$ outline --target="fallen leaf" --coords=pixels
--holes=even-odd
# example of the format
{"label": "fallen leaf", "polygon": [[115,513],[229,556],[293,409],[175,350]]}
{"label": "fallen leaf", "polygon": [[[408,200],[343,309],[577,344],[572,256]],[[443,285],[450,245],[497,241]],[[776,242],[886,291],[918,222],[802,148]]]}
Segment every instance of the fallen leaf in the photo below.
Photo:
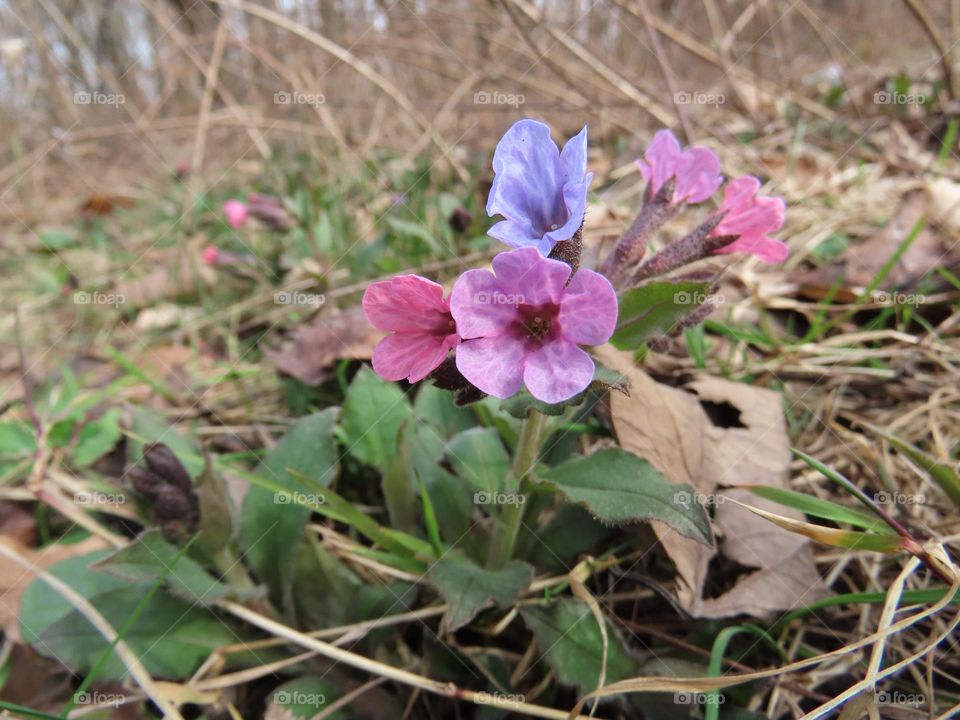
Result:
{"label": "fallen leaf", "polygon": [[[681,389],[659,383],[633,364],[632,356],[606,346],[597,352],[600,361],[628,376],[631,382],[631,397],[609,396],[615,429],[622,447],[653,463],[671,482],[692,484],[703,502],[715,496],[718,488],[748,483],[785,487],[790,455],[781,395],[774,391],[703,375]],[[771,611],[788,609],[821,596],[826,592],[815,566],[808,541],[791,535],[745,511],[742,516],[720,499],[714,523],[722,538],[717,550],[685,538],[659,522],[651,525],[677,569],[677,596],[685,608],[695,616],[723,617],[744,613],[759,615]],[[744,566],[758,568],[727,593],[709,600],[702,597],[710,561],[718,552]]]}
{"label": "fallen leaf", "polygon": [[957,202],[960,190],[931,183],[929,191],[915,190],[905,193],[895,213],[881,229],[866,240],[854,243],[831,264],[823,268],[794,276],[802,296],[820,300],[842,279],[841,287],[834,299],[838,302],[849,302],[859,297],[863,290],[878,274],[921,219],[926,217],[926,223],[877,289],[911,288],[925,275],[941,264],[948,264],[960,260],[960,253],[950,251],[951,246],[946,237],[935,230],[930,218],[939,216],[952,218],[947,225],[953,224],[960,215],[952,205]]}
{"label": "fallen leaf", "polygon": [[291,340],[280,349],[265,348],[265,353],[278,370],[309,385],[318,385],[328,379],[330,366],[340,359],[368,359],[383,333],[370,325],[363,313],[362,308],[358,305],[335,314],[319,313],[309,323],[296,328],[291,334]]}
{"label": "fallen leaf", "polygon": [[[35,579],[35,575],[12,560],[0,556],[0,625],[8,639],[19,642],[21,637],[19,615],[21,596],[26,589]],[[0,539],[10,547],[19,555],[44,570],[61,561],[88,553],[107,546],[102,539],[92,536],[84,540],[73,544],[55,543],[42,548],[33,548],[25,545],[14,537]]]}

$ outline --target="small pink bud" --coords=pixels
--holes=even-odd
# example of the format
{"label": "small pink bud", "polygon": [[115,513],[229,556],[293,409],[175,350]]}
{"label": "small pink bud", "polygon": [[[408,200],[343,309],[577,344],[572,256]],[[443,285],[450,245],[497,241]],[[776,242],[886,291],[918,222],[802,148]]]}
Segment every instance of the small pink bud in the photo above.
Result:
{"label": "small pink bud", "polygon": [[202,261],[208,265],[215,265],[220,255],[219,249],[213,245],[207,245],[202,252]]}
{"label": "small pink bud", "polygon": [[225,202],[223,208],[226,218],[227,223],[234,229],[242,227],[245,223],[249,214],[249,210],[245,204],[235,199],[230,199]]}

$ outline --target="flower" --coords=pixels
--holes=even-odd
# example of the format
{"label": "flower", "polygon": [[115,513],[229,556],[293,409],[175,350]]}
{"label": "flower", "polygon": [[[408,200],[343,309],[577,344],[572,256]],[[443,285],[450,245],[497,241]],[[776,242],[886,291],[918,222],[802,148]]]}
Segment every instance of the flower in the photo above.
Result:
{"label": "flower", "polygon": [[586,196],[593,174],[586,172],[587,152],[587,130],[586,126],[559,151],[546,124],[525,118],[514,124],[499,141],[493,157],[494,178],[486,208],[488,216],[502,215],[505,219],[495,224],[488,232],[491,236],[515,248],[534,247],[547,256],[557,242],[572,238],[582,224],[586,206]]}
{"label": "flower", "polygon": [[441,285],[417,275],[403,275],[371,284],[364,293],[362,305],[368,321],[377,328],[391,333],[380,341],[373,352],[372,361],[374,370],[386,380],[394,381],[406,378],[410,383],[422,380],[441,364],[450,349],[459,343],[454,321],[449,311],[449,302],[443,299],[443,289]]}
{"label": "flower", "polygon": [[224,203],[223,208],[227,222],[232,228],[236,229],[241,227],[247,220],[249,213],[247,206],[243,203],[234,199],[229,199]]}
{"label": "flower", "polygon": [[220,256],[220,251],[215,245],[206,245],[203,250],[201,257],[204,264],[209,265],[215,265]]}
{"label": "flower", "polygon": [[662,186],[671,178],[676,177],[676,183],[672,203],[698,203],[707,199],[718,189],[722,182],[720,161],[716,154],[707,147],[695,146],[682,150],[679,142],[671,131],[665,129],[657,132],[645,152],[646,162],[637,159],[637,164],[642,175],[651,187],[651,195],[655,196]]}
{"label": "flower", "polygon": [[456,282],[450,295],[450,308],[462,341],[456,352],[456,366],[468,380],[484,392],[499,398],[511,397],[524,385],[536,399],[549,403],[562,402],[584,390],[593,379],[595,367],[592,358],[578,346],[604,344],[615,331],[618,309],[616,293],[608,280],[594,271],[582,269],[567,283],[572,271],[566,263],[544,257],[533,247],[499,253],[493,260],[493,270],[467,270]]}
{"label": "flower", "polygon": [[761,184],[756,177],[746,176],[727,183],[720,211],[726,213],[717,227],[711,232],[711,236],[736,235],[738,239],[716,251],[718,253],[748,253],[771,265],[787,259],[789,249],[784,243],[767,235],[779,230],[785,222],[785,203],[782,197],[761,196],[757,194]]}

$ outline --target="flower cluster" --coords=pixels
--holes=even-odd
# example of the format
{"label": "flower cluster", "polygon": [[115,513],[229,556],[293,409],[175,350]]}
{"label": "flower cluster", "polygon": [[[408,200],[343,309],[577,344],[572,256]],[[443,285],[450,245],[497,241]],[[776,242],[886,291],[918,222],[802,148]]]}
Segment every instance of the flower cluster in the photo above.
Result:
{"label": "flower cluster", "polygon": [[719,209],[688,234],[641,264],[650,235],[685,206],[709,200],[724,184],[719,157],[705,146],[684,149],[669,130],[658,131],[638,166],[647,186],[642,210],[602,267],[603,273],[579,268],[582,227],[592,173],[587,172],[587,127],[558,148],[546,124],[525,118],[511,127],[498,143],[493,159],[494,179],[486,207],[489,216],[502,216],[488,234],[515,249],[494,256],[491,269],[466,270],[454,283],[448,299],[439,284],[416,275],[404,275],[369,285],[362,304],[370,324],[388,333],[375,349],[372,360],[375,371],[386,379],[416,382],[432,375],[451,390],[449,352],[454,351],[455,374],[463,385],[502,399],[525,389],[535,398],[547,403],[560,403],[583,392],[594,378],[595,364],[583,347],[605,344],[616,331],[618,313],[617,285],[621,291],[705,257],[726,253],[749,253],[768,263],[785,259],[787,246],[770,236],[784,224],[784,200],[759,195],[760,181],[746,176],[727,183]]}

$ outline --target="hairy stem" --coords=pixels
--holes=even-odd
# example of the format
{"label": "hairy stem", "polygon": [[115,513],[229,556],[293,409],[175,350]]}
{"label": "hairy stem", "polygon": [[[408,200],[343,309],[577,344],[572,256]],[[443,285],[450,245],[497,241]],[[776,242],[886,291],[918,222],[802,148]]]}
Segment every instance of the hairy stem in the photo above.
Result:
{"label": "hairy stem", "polygon": [[[548,416],[531,409],[522,428],[510,473],[505,484],[505,494],[523,495],[529,486],[529,477],[536,465],[548,420]],[[500,507],[488,556],[488,568],[498,569],[504,565],[512,558],[520,525],[521,526],[525,502],[507,502]]]}

